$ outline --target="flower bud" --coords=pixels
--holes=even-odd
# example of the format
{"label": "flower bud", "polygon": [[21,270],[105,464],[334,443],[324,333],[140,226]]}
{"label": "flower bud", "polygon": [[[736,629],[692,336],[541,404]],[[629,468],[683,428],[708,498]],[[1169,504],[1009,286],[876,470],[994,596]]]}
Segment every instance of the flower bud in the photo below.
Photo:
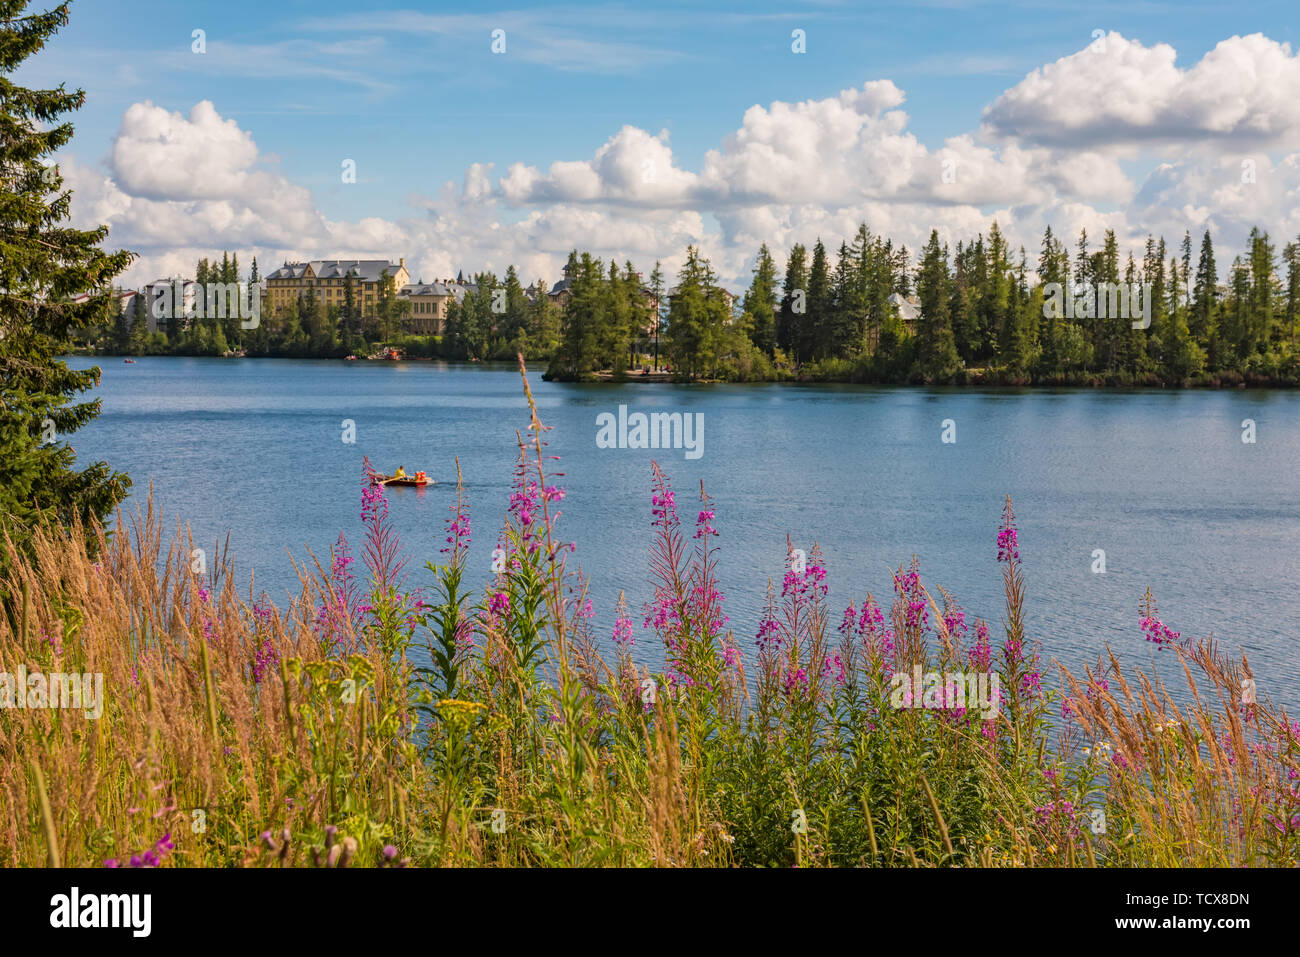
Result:
{"label": "flower bud", "polygon": [[339,863],[339,867],[347,867],[356,853],[358,848],[358,844],[355,838],[348,836],[343,839],[342,844],[342,854]]}

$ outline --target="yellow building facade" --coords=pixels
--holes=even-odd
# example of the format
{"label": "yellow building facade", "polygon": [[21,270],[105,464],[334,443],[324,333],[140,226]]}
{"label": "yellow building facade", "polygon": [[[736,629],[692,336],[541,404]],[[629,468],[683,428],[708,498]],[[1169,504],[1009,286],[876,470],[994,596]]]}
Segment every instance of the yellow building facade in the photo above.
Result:
{"label": "yellow building facade", "polygon": [[411,282],[403,258],[396,263],[380,260],[324,260],[287,263],[265,276],[266,304],[274,316],[297,301],[311,288],[317,300],[327,306],[343,307],[345,303],[345,290],[348,279],[352,280],[355,300],[363,318],[373,318],[376,313],[381,282],[385,271],[393,279],[395,295]]}

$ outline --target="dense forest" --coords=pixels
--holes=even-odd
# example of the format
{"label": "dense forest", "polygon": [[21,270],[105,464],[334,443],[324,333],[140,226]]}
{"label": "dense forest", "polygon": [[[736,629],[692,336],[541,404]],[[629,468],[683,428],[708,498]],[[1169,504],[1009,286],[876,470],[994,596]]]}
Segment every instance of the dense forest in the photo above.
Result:
{"label": "dense forest", "polygon": [[[1300,242],[1290,242],[1279,252],[1266,233],[1252,229],[1246,249],[1221,272],[1208,230],[1196,248],[1190,233],[1172,250],[1163,238],[1148,237],[1142,256],[1122,255],[1112,230],[1097,244],[1083,231],[1070,248],[1048,227],[1033,263],[1023,247],[1013,251],[995,221],[988,232],[949,248],[934,230],[919,256],[862,226],[832,254],[821,241],[791,248],[782,274],[766,244],[759,249],[748,290],[734,298],[723,289],[708,259],[691,246],[671,289],[658,262],[647,279],[629,261],[622,266],[576,251],[568,256],[563,296],[552,300],[541,278],[526,290],[512,265],[501,280],[491,272],[476,274],[462,300],[451,299],[442,336],[416,336],[411,331],[409,307],[389,281],[381,290],[374,315],[363,318],[353,296],[328,307],[310,294],[246,331],[235,318],[165,322],[151,335],[143,322],[143,296],[134,299],[139,316],[118,315],[93,344],[101,352],[316,357],[368,354],[380,345],[395,345],[410,355],[479,361],[524,356],[548,364],[547,377],[574,381],[631,374],[658,361],[680,379],[1091,385],[1300,385]],[[241,279],[237,257],[224,253],[220,261],[197,263],[197,281],[229,282]],[[1106,291],[1120,285],[1144,290],[1144,314],[1117,313]],[[258,279],[256,259],[247,281]]]}
{"label": "dense forest", "polygon": [[[731,306],[706,259],[690,247],[675,290],[659,317],[667,365],[682,379],[787,379],[873,382],[1130,385],[1300,385],[1297,314],[1300,303],[1300,242],[1288,243],[1279,256],[1267,234],[1252,229],[1245,254],[1235,257],[1222,278],[1208,230],[1196,251],[1189,233],[1174,251],[1162,239],[1148,238],[1142,259],[1122,258],[1114,232],[1108,231],[1097,248],[1083,231],[1071,251],[1048,227],[1033,265],[1023,248],[1013,253],[995,222],[987,233],[950,249],[933,231],[916,264],[906,249],[862,227],[831,256],[822,242],[791,249],[782,277],[766,245],[759,250],[749,289]],[[643,355],[655,297],[638,296],[613,270],[603,279],[601,262],[585,255],[570,258],[573,298],[563,316],[561,342],[548,370],[553,377],[575,380],[628,368],[628,351]],[[1105,289],[1121,284],[1145,288],[1145,316],[1116,315]]]}

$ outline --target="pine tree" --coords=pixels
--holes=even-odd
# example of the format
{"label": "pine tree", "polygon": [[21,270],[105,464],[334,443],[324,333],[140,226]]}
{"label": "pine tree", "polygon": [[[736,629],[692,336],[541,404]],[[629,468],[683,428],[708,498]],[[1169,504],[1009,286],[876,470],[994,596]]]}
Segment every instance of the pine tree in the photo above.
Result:
{"label": "pine tree", "polygon": [[[25,549],[32,526],[43,518],[63,525],[101,520],[126,496],[131,480],[99,461],[78,472],[68,437],[99,414],[99,401],[75,401],[99,382],[99,368],[75,372],[57,358],[72,335],[104,324],[109,318],[114,278],[132,262],[131,253],[101,250],[107,227],[79,231],[67,225],[70,196],[56,167],[46,167],[39,161],[61,149],[72,138],[73,125],[58,118],[84,104],[84,91],[23,89],[9,79],[20,64],[43,48],[68,19],[67,2],[47,12],[24,15],[26,0],[0,0],[0,229],[0,429],[0,527]],[[71,300],[86,290],[93,296],[81,304]]]}
{"label": "pine tree", "polygon": [[808,284],[806,249],[802,244],[795,244],[787,260],[783,282],[783,292],[777,327],[777,345],[786,354],[794,357],[797,341],[803,324],[806,319],[806,299]]}
{"label": "pine tree", "polygon": [[516,268],[512,264],[507,270],[504,282],[505,298],[505,313],[497,317],[500,335],[509,345],[509,349],[511,356],[520,351],[528,353],[527,318],[528,301],[523,287],[519,280]]}
{"label": "pine tree", "polygon": [[149,317],[141,297],[137,297],[140,301],[139,306],[135,314],[135,321],[130,324],[126,351],[131,354],[144,354],[148,351],[149,333]]}
{"label": "pine tree", "polygon": [[796,337],[796,358],[801,362],[814,360],[822,357],[828,338],[828,326],[833,303],[829,267],[825,247],[819,238],[814,247],[807,288],[807,311]]}
{"label": "pine tree", "polygon": [[726,307],[717,290],[711,265],[694,246],[688,246],[686,261],[678,277],[678,285],[669,307],[668,328],[669,352],[675,372],[692,379],[706,375],[714,369],[726,316]]}
{"label": "pine tree", "polygon": [[1284,248],[1283,258],[1287,266],[1286,292],[1284,298],[1284,335],[1289,338],[1292,348],[1296,346],[1297,327],[1300,322],[1300,239],[1287,244]]}
{"label": "pine tree", "polygon": [[386,268],[382,271],[378,286],[378,292],[376,306],[376,313],[377,325],[381,341],[387,343],[392,336],[402,313],[397,302],[395,281]]}
{"label": "pine tree", "polygon": [[570,297],[564,311],[560,344],[548,370],[548,375],[569,379],[580,379],[600,369],[600,339],[604,322],[602,286],[602,263],[585,252],[580,258],[574,250],[569,256],[565,269],[565,275],[569,282]]}
{"label": "pine tree", "polygon": [[608,277],[601,287],[602,299],[601,315],[603,319],[600,329],[600,346],[601,366],[610,368],[617,375],[624,374],[629,365],[630,345],[630,330],[633,324],[634,310],[624,291],[623,284],[616,262],[610,261]]}
{"label": "pine tree", "polygon": [[358,306],[356,285],[353,277],[349,272],[344,279],[344,303],[342,313],[342,321],[347,332],[352,335],[361,335],[363,331]]}
{"label": "pine tree", "polygon": [[854,358],[861,350],[861,339],[856,336],[856,315],[860,310],[856,263],[847,244],[842,242],[838,250],[836,267],[832,280],[831,302],[820,348],[824,356]]}
{"label": "pine tree", "polygon": [[743,301],[743,310],[752,317],[753,324],[751,338],[754,346],[770,356],[776,346],[776,310],[777,306],[776,281],[776,268],[767,245],[763,244],[760,248],[753,273],[754,277]]}
{"label": "pine tree", "polygon": [[1040,369],[1049,374],[1064,371],[1063,346],[1066,334],[1064,328],[1067,321],[1063,306],[1069,280],[1068,267],[1068,257],[1059,239],[1055,238],[1049,224],[1045,230],[1041,246],[1037,270],[1041,284],[1059,287],[1061,293],[1041,307],[1042,318],[1039,325],[1040,353]]}
{"label": "pine tree", "polygon": [[526,334],[531,347],[530,358],[553,358],[559,343],[561,323],[561,318],[558,308],[547,293],[549,286],[539,278],[536,283],[537,294],[528,306]]}
{"label": "pine tree", "polygon": [[924,249],[916,281],[917,294],[920,300],[920,314],[917,324],[917,359],[919,372],[929,381],[947,381],[957,370],[960,362],[952,332],[950,314],[950,278],[947,249],[940,247],[937,230],[932,230],[929,241]]}
{"label": "pine tree", "polygon": [[1010,303],[1010,281],[1008,275],[1010,268],[1005,240],[996,221],[990,227],[987,245],[976,246],[984,253],[981,271],[982,282],[977,283],[977,288],[983,288],[977,309],[978,321],[977,325],[983,356],[991,359],[997,353],[999,344],[1003,341]]}
{"label": "pine tree", "polygon": [[954,258],[954,278],[951,285],[950,308],[950,319],[956,347],[962,360],[968,364],[974,363],[977,352],[977,338],[972,300],[974,296],[969,283],[970,262],[974,251],[973,247],[965,247],[958,241]]}
{"label": "pine tree", "polygon": [[119,297],[115,297],[115,303],[113,309],[113,322],[110,332],[110,341],[112,349],[120,355],[128,350],[131,325],[135,303],[141,296],[137,294],[131,301],[132,314],[128,314]]}
{"label": "pine tree", "polygon": [[1251,277],[1250,300],[1250,319],[1245,350],[1247,354],[1264,353],[1273,345],[1275,328],[1274,309],[1275,284],[1274,263],[1275,251],[1268,234],[1255,227],[1250,233],[1248,253]]}
{"label": "pine tree", "polygon": [[663,297],[665,281],[660,262],[656,260],[655,265],[650,277],[649,290],[652,300],[650,321],[652,325],[655,370],[658,371],[659,361],[660,336],[663,328]]}
{"label": "pine tree", "polygon": [[1217,370],[1221,367],[1222,357],[1220,353],[1217,331],[1218,294],[1216,264],[1210,232],[1206,229],[1201,245],[1189,320],[1189,330],[1195,342],[1206,352],[1210,368]]}

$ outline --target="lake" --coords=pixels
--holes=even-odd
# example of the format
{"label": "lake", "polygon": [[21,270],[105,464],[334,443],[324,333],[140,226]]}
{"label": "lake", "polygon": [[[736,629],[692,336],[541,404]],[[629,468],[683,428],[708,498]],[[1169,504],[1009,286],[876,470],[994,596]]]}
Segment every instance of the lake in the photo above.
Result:
{"label": "lake", "polygon": [[[926,586],[943,585],[959,599],[969,617],[1001,623],[1002,591],[995,539],[1005,495],[1013,497],[1026,576],[1029,633],[1050,656],[1078,669],[1108,643],[1131,664],[1154,657],[1138,628],[1139,602],[1150,585],[1165,623],[1185,636],[1213,634],[1228,649],[1245,648],[1261,693],[1294,708],[1300,700],[1297,630],[1300,626],[1300,393],[1236,391],[969,390],[775,385],[563,384],[542,382],[539,368],[529,375],[566,493],[558,530],[591,580],[597,631],[608,641],[620,589],[637,613],[646,599],[652,457],[672,478],[682,521],[693,530],[700,480],[716,503],[720,574],[732,625],[744,648],[752,650],[769,576],[780,586],[788,533],[797,548],[819,543],[825,557],[834,627],[846,602],[872,592],[886,607],[892,599],[890,569],[917,557]],[[102,366],[103,415],[71,439],[81,461],[103,459],[134,477],[136,502],[154,485],[155,500],[172,522],[180,515],[208,551],[229,533],[242,593],[254,571],[257,590],[281,602],[295,580],[289,557],[325,556],[341,530],[358,544],[363,454],[381,471],[425,469],[440,484],[428,489],[389,489],[390,511],[410,555],[410,583],[428,583],[424,560],[439,557],[459,456],[472,513],[471,581],[486,582],[517,459],[516,433],[529,423],[517,368],[445,364],[145,357],[132,364],[75,357],[73,367]],[[699,452],[597,447],[597,417],[626,411],[699,413],[704,427]],[[636,614],[637,659],[656,666],[663,656]],[[1178,678],[1171,652],[1162,653],[1161,672]],[[1245,419],[1255,422],[1255,442],[1242,442]],[[355,423],[355,443],[343,442],[345,418]],[[1093,573],[1097,548],[1105,551],[1105,574]],[[954,424],[956,442],[942,442],[946,419]]]}

